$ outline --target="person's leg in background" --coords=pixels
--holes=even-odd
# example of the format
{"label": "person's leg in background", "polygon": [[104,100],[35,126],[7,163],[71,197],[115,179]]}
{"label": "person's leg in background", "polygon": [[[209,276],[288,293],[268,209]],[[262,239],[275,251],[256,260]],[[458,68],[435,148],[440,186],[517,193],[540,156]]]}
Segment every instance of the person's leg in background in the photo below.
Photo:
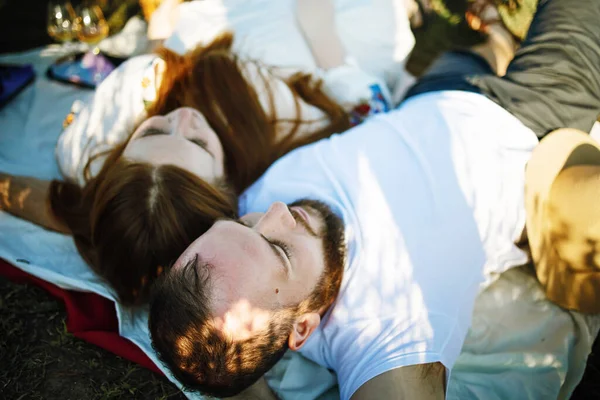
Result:
{"label": "person's leg in background", "polygon": [[473,29],[486,35],[486,41],[467,49],[459,49],[445,52],[437,58],[405,96],[405,99],[421,94],[435,91],[452,90],[458,90],[482,93],[482,90],[472,85],[467,77],[476,76],[503,76],[509,64],[512,60],[518,43],[515,38],[503,23],[496,8],[493,4],[493,0],[482,0],[487,6],[479,7],[482,15],[478,15],[478,24],[470,24]]}
{"label": "person's leg in background", "polygon": [[517,39],[504,24],[497,8],[494,4],[494,0],[475,0],[471,5],[467,11],[466,18],[471,28],[476,31],[483,33],[487,36],[487,40],[482,44],[473,46],[471,50],[485,59],[497,76],[505,76],[509,64],[513,59],[517,48],[519,44]]}
{"label": "person's leg in background", "polygon": [[561,128],[575,128],[589,133],[600,112],[600,0],[541,0],[526,38],[510,63],[504,76],[496,76],[502,73],[502,59],[496,62],[496,70],[490,65],[495,63],[490,56],[498,57],[501,46],[491,46],[492,30],[485,48],[476,48],[466,51],[445,52],[408,92],[405,99],[427,92],[446,90],[462,90],[483,94],[514,115],[541,137],[553,130]]}
{"label": "person's leg in background", "polygon": [[470,82],[493,100],[512,113],[541,137],[553,130],[561,128],[575,128],[589,133],[600,112],[600,0],[540,0],[538,7],[527,36],[508,67],[506,75],[501,78],[489,76],[474,76],[469,78]]}

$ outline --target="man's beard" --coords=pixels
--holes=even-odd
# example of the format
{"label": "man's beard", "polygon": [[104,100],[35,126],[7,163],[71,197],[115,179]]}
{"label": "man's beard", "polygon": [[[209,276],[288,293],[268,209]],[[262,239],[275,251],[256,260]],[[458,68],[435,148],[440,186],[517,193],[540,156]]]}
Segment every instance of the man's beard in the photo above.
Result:
{"label": "man's beard", "polygon": [[322,239],[323,254],[325,263],[325,268],[318,282],[310,296],[303,304],[307,309],[302,311],[316,311],[329,306],[333,303],[340,290],[346,258],[346,248],[344,223],[342,219],[334,213],[328,205],[323,202],[314,200],[303,199],[295,202],[289,205],[290,207],[297,206],[303,207],[306,211],[312,211],[318,215],[323,225],[319,232],[314,232],[304,220],[293,212],[294,218],[306,228],[308,232]]}

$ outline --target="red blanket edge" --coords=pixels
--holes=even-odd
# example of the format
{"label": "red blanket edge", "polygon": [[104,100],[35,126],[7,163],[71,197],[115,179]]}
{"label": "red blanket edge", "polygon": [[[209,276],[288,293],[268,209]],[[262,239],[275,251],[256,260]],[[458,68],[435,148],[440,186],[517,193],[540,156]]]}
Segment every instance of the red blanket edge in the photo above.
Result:
{"label": "red blanket edge", "polygon": [[34,284],[42,288],[58,299],[63,301],[66,309],[67,317],[67,330],[75,336],[109,351],[119,356],[136,363],[150,370],[163,375],[158,368],[139,347],[127,339],[120,336],[118,332],[118,322],[114,302],[94,293],[66,290],[32,275],[10,264],[4,260],[0,259],[0,275],[18,283]]}

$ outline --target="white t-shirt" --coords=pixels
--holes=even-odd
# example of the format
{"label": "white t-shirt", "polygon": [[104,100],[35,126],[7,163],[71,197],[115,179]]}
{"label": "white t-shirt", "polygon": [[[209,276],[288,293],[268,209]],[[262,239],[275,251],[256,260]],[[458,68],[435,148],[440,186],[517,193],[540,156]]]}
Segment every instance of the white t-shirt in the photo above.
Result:
{"label": "white t-shirt", "polygon": [[482,284],[508,268],[524,263],[527,256],[514,245],[524,227],[524,168],[532,150],[538,141],[534,133],[509,113],[482,95],[464,92],[448,91],[421,95],[404,102],[399,109],[371,119],[347,132],[296,150],[276,162],[240,199],[240,213],[265,211],[273,201],[291,202],[305,197],[327,202],[345,221],[348,255],[341,290],[335,303],[301,351],[304,356],[337,372],[342,399],[347,399],[363,384],[379,374],[403,366],[440,361],[450,370],[459,354],[470,323],[474,300]]}

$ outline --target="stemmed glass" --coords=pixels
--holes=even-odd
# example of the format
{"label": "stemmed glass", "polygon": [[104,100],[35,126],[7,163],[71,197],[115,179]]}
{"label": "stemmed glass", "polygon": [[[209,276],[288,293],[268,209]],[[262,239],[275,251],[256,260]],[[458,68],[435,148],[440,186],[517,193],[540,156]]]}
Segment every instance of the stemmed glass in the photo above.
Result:
{"label": "stemmed glass", "polygon": [[75,33],[73,27],[76,16],[73,8],[70,2],[50,1],[48,5],[48,15],[47,26],[48,34],[54,39],[62,43],[67,43],[74,39]]}
{"label": "stemmed glass", "polygon": [[98,46],[99,42],[108,36],[109,30],[108,24],[99,5],[88,2],[84,2],[77,10],[77,17],[73,25],[73,29],[78,40],[89,45],[91,49],[82,56],[81,63],[82,67],[90,71],[92,75],[92,79],[97,83],[101,82],[112,70],[113,68],[109,61],[101,54]]}
{"label": "stemmed glass", "polygon": [[97,85],[114,69],[114,65],[101,53],[98,46],[99,42],[108,36],[109,27],[100,7],[91,0],[85,0],[75,11],[69,0],[50,1],[48,8],[48,34],[59,42],[67,43],[74,39],[87,44],[89,50],[83,54],[69,55],[72,59],[65,59],[59,62],[62,74],[67,76],[69,81],[76,82],[91,82],[92,86]]}
{"label": "stemmed glass", "polygon": [[109,29],[108,24],[102,12],[101,8],[97,5],[88,3],[85,3],[78,7],[77,17],[74,23],[74,30],[78,39],[82,42],[89,44],[92,48],[92,52],[95,54],[99,54],[98,43],[108,36]]}

